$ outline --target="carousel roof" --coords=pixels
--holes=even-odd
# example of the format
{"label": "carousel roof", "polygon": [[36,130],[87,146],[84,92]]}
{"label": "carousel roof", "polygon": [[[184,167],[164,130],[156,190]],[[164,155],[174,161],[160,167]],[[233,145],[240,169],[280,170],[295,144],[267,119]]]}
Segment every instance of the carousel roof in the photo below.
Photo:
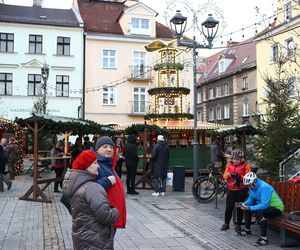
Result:
{"label": "carousel roof", "polygon": [[[156,121],[147,121],[148,126],[149,125],[154,125],[171,130],[178,130],[182,129],[187,130],[193,130],[194,128],[194,120],[182,120],[184,121],[176,120],[158,120]],[[211,123],[204,123],[197,121],[197,126],[198,130],[209,130],[223,128],[227,127],[227,125]],[[114,128],[117,130],[125,130],[126,128],[131,126],[133,124],[122,124]],[[139,123],[135,123],[138,124],[146,124],[143,122]]]}

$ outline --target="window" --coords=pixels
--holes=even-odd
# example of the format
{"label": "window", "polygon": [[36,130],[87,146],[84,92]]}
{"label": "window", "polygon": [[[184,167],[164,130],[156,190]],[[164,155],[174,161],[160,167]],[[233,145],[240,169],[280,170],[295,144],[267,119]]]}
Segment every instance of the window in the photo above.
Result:
{"label": "window", "polygon": [[203,122],[203,111],[197,111],[197,121]]}
{"label": "window", "polygon": [[102,68],[105,69],[115,69],[117,68],[116,61],[116,50],[103,50],[102,59],[103,59],[102,62]]}
{"label": "window", "polygon": [[28,74],[28,96],[40,96],[42,94],[41,83],[41,75],[37,74]]}
{"label": "window", "polygon": [[245,100],[243,103],[243,117],[249,116],[249,105],[248,100]]}
{"label": "window", "polygon": [[229,89],[229,85],[230,84],[226,83],[224,85],[224,95],[226,96],[230,94]]}
{"label": "window", "polygon": [[248,77],[243,77],[243,85],[242,90],[248,90],[249,86],[249,82]]}
{"label": "window", "polygon": [[285,41],[286,53],[286,57],[293,57],[294,55],[294,43],[292,38],[290,39],[289,39]]}
{"label": "window", "polygon": [[12,95],[12,74],[10,73],[0,73],[0,95]]}
{"label": "window", "polygon": [[134,113],[145,113],[146,101],[146,88],[134,88],[134,108],[133,106]]}
{"label": "window", "polygon": [[14,52],[14,34],[8,33],[0,33],[0,52]]}
{"label": "window", "polygon": [[202,92],[198,92],[197,95],[197,103],[202,103]]}
{"label": "window", "polygon": [[219,61],[219,74],[224,72],[225,70],[224,61]]}
{"label": "window", "polygon": [[131,33],[134,34],[150,35],[150,20],[148,19],[132,18],[131,21]]}
{"label": "window", "polygon": [[291,20],[292,16],[292,2],[291,1],[287,2],[284,6],[284,16],[286,21],[287,21]]}
{"label": "window", "polygon": [[133,78],[137,77],[142,78],[146,78],[146,66],[145,68],[146,62],[146,53],[144,52],[140,52],[134,51],[133,54],[133,67],[132,76]]}
{"label": "window", "polygon": [[275,44],[271,46],[270,57],[270,61],[271,63],[275,62],[274,63],[278,62],[279,56],[279,48],[278,44]]}
{"label": "window", "polygon": [[207,99],[213,99],[214,97],[214,93],[213,88],[209,88],[209,98]]}
{"label": "window", "polygon": [[115,105],[116,103],[116,87],[105,87],[107,88],[103,88],[103,104],[106,105]]}
{"label": "window", "polygon": [[60,55],[70,55],[70,38],[68,37],[57,37],[57,54]]}
{"label": "window", "polygon": [[215,109],[211,108],[209,110],[209,121],[214,121],[214,110]]}
{"label": "window", "polygon": [[57,75],[56,78],[56,96],[59,97],[68,97],[69,95],[69,76],[61,75]]}
{"label": "window", "polygon": [[221,90],[221,86],[217,86],[216,91],[216,97],[221,97],[222,95]]}
{"label": "window", "polygon": [[295,96],[296,94],[296,78],[294,77],[289,78],[287,80],[287,84],[288,96],[291,97]]}
{"label": "window", "polygon": [[217,107],[216,110],[216,112],[217,120],[221,120],[222,118],[222,108],[221,107]]}
{"label": "window", "polygon": [[230,105],[228,104],[226,105],[224,105],[224,119],[229,119],[230,117]]}
{"label": "window", "polygon": [[42,35],[29,35],[29,53],[38,54],[42,54]]}

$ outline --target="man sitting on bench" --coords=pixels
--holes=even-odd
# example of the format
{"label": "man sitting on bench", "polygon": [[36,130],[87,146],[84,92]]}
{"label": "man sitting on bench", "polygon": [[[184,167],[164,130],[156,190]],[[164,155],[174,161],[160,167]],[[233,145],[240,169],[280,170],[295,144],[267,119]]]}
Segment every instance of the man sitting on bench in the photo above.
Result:
{"label": "man sitting on bench", "polygon": [[250,192],[248,198],[245,202],[235,205],[245,211],[245,230],[241,232],[243,236],[244,235],[251,234],[250,228],[251,220],[251,214],[252,212],[256,213],[256,217],[258,222],[260,226],[261,236],[254,245],[257,246],[263,246],[268,244],[267,231],[267,223],[266,218],[281,215],[284,210],[284,205],[278,194],[276,192],[273,187],[262,180],[257,178],[256,174],[253,172],[249,172],[244,176],[243,181],[244,185],[248,187]]}

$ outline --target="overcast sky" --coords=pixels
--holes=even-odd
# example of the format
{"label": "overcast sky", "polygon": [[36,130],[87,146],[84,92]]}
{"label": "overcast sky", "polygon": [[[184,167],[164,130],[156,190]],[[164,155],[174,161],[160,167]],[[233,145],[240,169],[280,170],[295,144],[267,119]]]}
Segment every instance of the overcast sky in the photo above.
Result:
{"label": "overcast sky", "polygon": [[[188,25],[190,28],[186,33],[189,37],[193,37],[192,21],[192,11],[184,9],[190,9],[186,6],[186,2],[192,9],[198,11],[198,21],[197,23],[200,27],[202,22],[206,19],[207,15],[211,13],[214,17],[220,21],[220,26],[218,34],[219,37],[214,41],[214,47],[218,48],[226,45],[226,42],[230,40],[230,38],[234,41],[242,41],[255,35],[255,30],[261,31],[263,28],[268,26],[269,22],[273,22],[273,17],[269,18],[275,13],[277,5],[277,0],[197,0],[140,0],[158,13],[157,20],[165,25],[169,25],[167,20],[174,15],[177,9],[181,10],[183,15],[187,16],[189,21]],[[44,0],[44,7],[53,8],[70,8],[72,4],[72,0]],[[31,6],[32,4],[32,0],[1,0],[8,4],[26,5]],[[197,41],[201,43],[204,43],[203,37],[199,36],[200,32],[195,28],[195,33]],[[172,2],[177,2],[177,4],[173,6]]]}

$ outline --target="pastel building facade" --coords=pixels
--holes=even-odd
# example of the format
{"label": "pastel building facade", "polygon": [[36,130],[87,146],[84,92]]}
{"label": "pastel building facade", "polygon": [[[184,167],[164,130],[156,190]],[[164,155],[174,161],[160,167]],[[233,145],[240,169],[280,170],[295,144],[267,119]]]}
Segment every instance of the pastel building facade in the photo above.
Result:
{"label": "pastel building facade", "polygon": [[77,118],[81,118],[82,93],[83,85],[83,25],[80,17],[76,15],[72,9],[48,9],[38,5],[30,7],[0,4],[0,116],[4,118],[14,120],[15,117],[24,118],[31,116],[34,104],[41,98],[43,81],[41,75],[41,69],[45,63],[49,68],[49,75],[46,87],[47,114]]}
{"label": "pastel building facade", "polygon": [[[79,1],[73,5],[77,8],[84,22],[85,32],[85,59],[84,63],[85,73],[84,110],[85,118],[101,123],[108,124],[126,124],[139,123],[144,121],[144,117],[149,111],[150,103],[148,91],[155,83],[155,74],[153,68],[159,61],[159,54],[156,52],[147,52],[144,46],[158,39],[168,43],[172,38],[172,33],[170,29],[156,21],[157,13],[146,5],[137,1],[105,1],[93,2]],[[183,73],[182,77],[188,87],[192,89],[192,72],[187,70]],[[184,60],[189,55],[182,53],[180,60]],[[192,99],[192,93],[188,98]]]}
{"label": "pastel building facade", "polygon": [[264,114],[266,107],[264,100],[266,96],[265,88],[266,84],[264,80],[267,74],[272,77],[276,77],[275,70],[276,72],[276,63],[280,57],[283,57],[290,62],[285,64],[284,72],[291,76],[286,78],[286,82],[292,90],[291,93],[290,98],[299,99],[299,92],[300,88],[299,81],[299,49],[300,39],[299,35],[300,31],[300,5],[299,1],[278,0],[277,16],[276,20],[272,23],[268,29],[258,35],[256,39],[257,68],[260,70],[257,74],[257,108],[258,114]]}

